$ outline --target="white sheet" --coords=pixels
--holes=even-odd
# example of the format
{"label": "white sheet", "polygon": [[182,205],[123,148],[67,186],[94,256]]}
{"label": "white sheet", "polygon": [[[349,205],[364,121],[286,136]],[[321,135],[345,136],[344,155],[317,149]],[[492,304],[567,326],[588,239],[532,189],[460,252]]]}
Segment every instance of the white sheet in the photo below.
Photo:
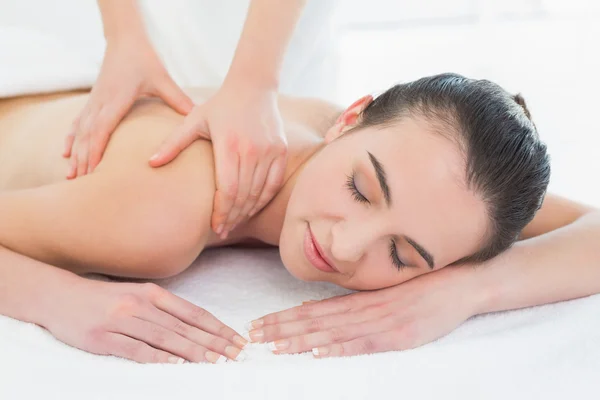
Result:
{"label": "white sheet", "polygon": [[[314,360],[311,354],[274,356],[262,345],[251,345],[246,361],[221,364],[143,365],[112,357],[94,356],[62,344],[41,328],[0,316],[0,398],[5,399],[186,399],[238,398],[251,399],[322,399],[434,398],[453,399],[598,399],[600,394],[598,375],[600,368],[600,295],[563,303],[473,318],[441,340],[411,351],[394,352],[340,359]],[[299,304],[304,300],[329,297],[346,291],[327,284],[311,284],[297,281],[283,268],[276,250],[217,249],[205,252],[192,267],[178,277],[158,282],[165,288],[203,307],[240,332],[246,322],[261,315]]]}

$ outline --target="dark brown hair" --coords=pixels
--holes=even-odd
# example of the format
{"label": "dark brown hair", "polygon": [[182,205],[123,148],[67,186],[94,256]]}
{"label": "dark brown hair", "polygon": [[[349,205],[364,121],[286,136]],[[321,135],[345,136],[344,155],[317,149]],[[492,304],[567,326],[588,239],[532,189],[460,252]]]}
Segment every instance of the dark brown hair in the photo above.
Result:
{"label": "dark brown hair", "polygon": [[523,98],[520,94],[513,96],[496,84],[486,80],[469,79],[457,74],[448,73],[422,78],[412,82],[395,85],[377,97],[361,114],[358,129],[370,126],[391,126],[402,118],[409,116],[425,117],[439,132],[456,141],[464,155],[466,163],[466,179],[468,187],[480,196],[485,203],[489,222],[488,233],[481,240],[482,244],[479,251],[456,262],[482,262],[495,256],[510,247],[518,238],[521,231],[532,219],[542,204],[550,178],[550,162],[546,147],[539,137]]}

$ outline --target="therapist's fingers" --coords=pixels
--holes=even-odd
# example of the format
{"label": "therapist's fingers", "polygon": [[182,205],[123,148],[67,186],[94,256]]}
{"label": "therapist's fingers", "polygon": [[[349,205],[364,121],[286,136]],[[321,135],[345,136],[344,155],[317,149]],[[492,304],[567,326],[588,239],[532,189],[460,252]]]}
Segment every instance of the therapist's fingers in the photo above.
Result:
{"label": "therapist's fingers", "polygon": [[86,137],[80,140],[79,140],[76,146],[74,157],[75,157],[77,161],[76,176],[80,177],[86,174],[88,169],[89,149],[89,139]]}
{"label": "therapist's fingers", "polygon": [[193,101],[185,93],[172,79],[168,74],[157,87],[156,94],[172,108],[180,114],[186,115],[193,109]]}
{"label": "therapist's fingers", "polygon": [[254,173],[256,168],[257,160],[255,153],[249,152],[244,152],[240,158],[238,181],[238,190],[233,200],[233,204],[225,223],[224,232],[225,236],[231,229],[234,224],[237,223],[241,212],[248,198],[251,188]]}
{"label": "therapist's fingers", "polygon": [[111,104],[103,105],[95,115],[95,119],[89,125],[89,131],[84,133],[88,136],[89,147],[88,154],[88,168],[87,173],[91,173],[97,166],[100,162],[103,156],[109,141],[110,137],[118,125],[131,108],[136,99],[134,95],[124,96],[114,100]]}
{"label": "therapist's fingers", "polygon": [[251,216],[255,214],[265,206],[273,198],[280,188],[283,182],[285,169],[287,160],[287,154],[286,149],[284,146],[279,154],[271,164],[268,171],[266,180],[263,188],[255,206],[250,212]]}
{"label": "therapist's fingers", "polygon": [[182,124],[169,136],[165,139],[155,154],[150,158],[149,163],[152,167],[160,167],[172,161],[184,150],[195,141],[202,138],[209,139],[209,135],[206,133],[207,129],[206,123],[202,116],[202,110],[197,106],[186,116]]}
{"label": "therapist's fingers", "polygon": [[228,216],[234,204],[238,191],[239,157],[238,153],[229,154],[219,148],[215,152],[216,184],[217,189],[215,193],[212,221],[213,230],[220,235],[225,232],[225,228]]}
{"label": "therapist's fingers", "polygon": [[77,161],[76,157],[72,156],[71,157],[69,161],[69,168],[66,178],[70,180],[70,179],[74,179],[77,175],[76,176],[77,170]]}
{"label": "therapist's fingers", "polygon": [[75,138],[75,134],[79,128],[80,115],[74,121],[72,124],[71,129],[69,133],[65,138],[65,144],[63,154],[63,158],[67,158],[71,157],[72,150]]}
{"label": "therapist's fingers", "polygon": [[242,210],[241,209],[240,215],[235,223],[236,225],[243,219],[247,217],[251,217],[253,214],[250,213],[256,206],[261,193],[262,193],[266,180],[268,171],[271,165],[271,163],[260,162],[255,169],[253,178],[248,197]]}

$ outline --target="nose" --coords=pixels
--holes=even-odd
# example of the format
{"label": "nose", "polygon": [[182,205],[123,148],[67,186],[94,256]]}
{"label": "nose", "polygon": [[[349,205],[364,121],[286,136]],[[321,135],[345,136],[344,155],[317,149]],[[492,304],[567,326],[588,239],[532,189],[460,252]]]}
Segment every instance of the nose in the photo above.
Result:
{"label": "nose", "polygon": [[357,221],[351,222],[347,220],[335,222],[331,229],[332,239],[331,253],[336,260],[348,262],[357,262],[362,258],[368,248],[378,236],[377,228],[374,224],[363,221]]}

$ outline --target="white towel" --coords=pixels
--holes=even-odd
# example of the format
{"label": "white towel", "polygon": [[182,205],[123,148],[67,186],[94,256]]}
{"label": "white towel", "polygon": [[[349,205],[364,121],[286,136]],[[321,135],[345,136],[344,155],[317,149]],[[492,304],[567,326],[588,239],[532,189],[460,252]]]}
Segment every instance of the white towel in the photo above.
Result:
{"label": "white towel", "polygon": [[[264,345],[251,345],[246,361],[221,364],[144,365],[113,357],[95,356],[62,344],[41,328],[0,316],[0,399],[7,399],[198,399],[377,399],[381,398],[440,399],[600,399],[600,317],[600,295],[587,298],[523,310],[491,314],[472,318],[445,338],[413,350],[335,359],[313,359],[312,354],[274,356]],[[328,284],[302,282],[295,279],[283,268],[276,249],[234,249],[226,248],[206,251],[193,266],[177,277],[158,282],[176,294],[205,308],[241,333],[246,322],[267,313],[297,305],[306,300],[331,297],[348,291]]]}
{"label": "white towel", "polygon": [[14,26],[0,26],[0,98],[20,95],[46,93],[64,90],[90,88],[95,80],[101,64],[92,57],[87,57],[80,51],[67,42],[49,32]]}

